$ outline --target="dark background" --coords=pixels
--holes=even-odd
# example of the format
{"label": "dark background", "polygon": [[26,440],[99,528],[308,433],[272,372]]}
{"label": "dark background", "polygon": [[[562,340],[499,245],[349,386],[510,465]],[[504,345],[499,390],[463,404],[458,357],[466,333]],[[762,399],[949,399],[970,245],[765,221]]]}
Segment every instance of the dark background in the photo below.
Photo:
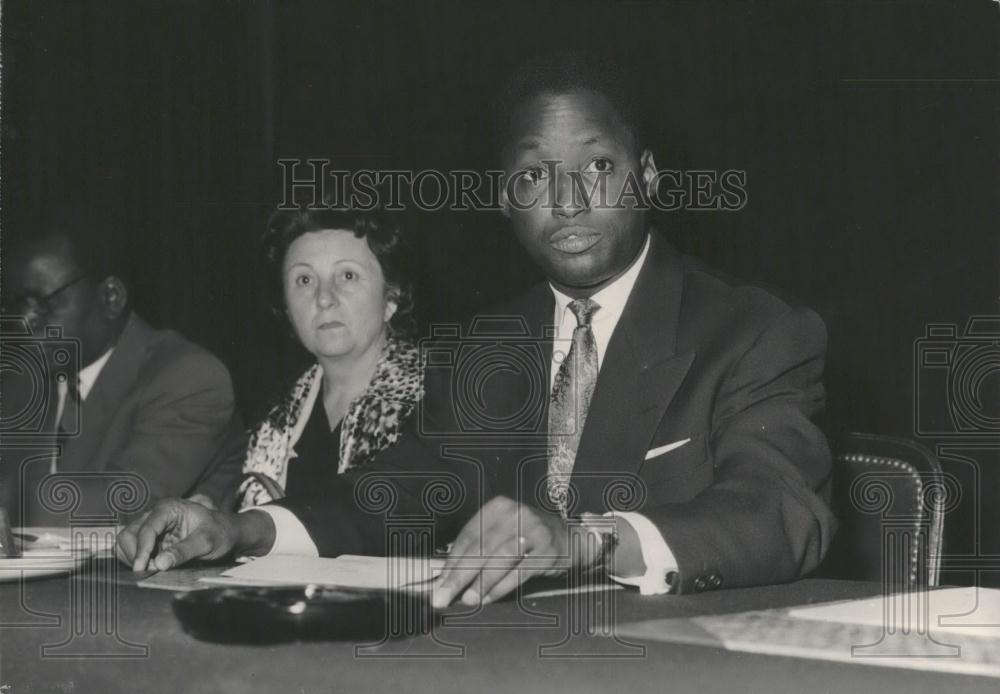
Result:
{"label": "dark background", "polygon": [[[277,157],[328,157],[340,168],[484,169],[491,166],[488,99],[505,72],[529,55],[561,47],[615,52],[642,74],[660,168],[747,170],[749,204],[738,212],[678,212],[660,215],[656,223],[678,246],[735,275],[781,287],[820,311],[829,328],[829,430],[853,429],[916,437],[914,345],[930,323],[956,323],[959,337],[970,315],[999,313],[1000,267],[998,3],[987,1],[833,3],[457,2],[20,2],[3,3],[3,245],[27,233],[54,206],[78,205],[98,212],[126,250],[134,306],[155,325],[174,327],[216,352],[231,367],[243,411],[251,418],[296,368],[296,350],[266,309],[255,243],[280,192]],[[454,320],[539,279],[497,212],[444,212],[406,214],[423,270],[417,286],[424,319]],[[996,503],[985,503],[981,537],[969,506],[951,526],[951,547],[1000,553]],[[944,380],[924,388],[922,404],[945,414],[949,398]],[[991,495],[1000,489],[996,455],[979,480]],[[980,385],[984,397],[1000,392],[996,368]]]}

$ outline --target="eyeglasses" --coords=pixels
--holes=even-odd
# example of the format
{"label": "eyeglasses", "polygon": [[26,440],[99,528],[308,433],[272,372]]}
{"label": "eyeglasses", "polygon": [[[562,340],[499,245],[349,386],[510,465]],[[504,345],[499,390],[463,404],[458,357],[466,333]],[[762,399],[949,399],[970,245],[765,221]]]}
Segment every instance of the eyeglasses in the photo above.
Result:
{"label": "eyeglasses", "polygon": [[52,291],[44,295],[30,294],[18,294],[13,296],[9,306],[10,311],[18,313],[27,313],[29,310],[37,315],[50,315],[53,311],[52,301],[60,294],[89,276],[85,272],[68,281]]}

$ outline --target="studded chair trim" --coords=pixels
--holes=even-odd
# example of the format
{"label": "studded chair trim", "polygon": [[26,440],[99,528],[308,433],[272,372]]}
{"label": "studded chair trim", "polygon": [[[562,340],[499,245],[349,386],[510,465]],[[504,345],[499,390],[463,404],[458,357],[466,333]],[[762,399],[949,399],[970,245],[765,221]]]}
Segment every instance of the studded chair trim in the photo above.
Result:
{"label": "studded chair trim", "polygon": [[[929,521],[927,545],[927,569],[929,586],[933,587],[938,585],[940,569],[943,522],[943,512],[940,503],[935,499],[930,499],[929,520],[928,517],[928,502],[924,493],[924,479],[918,469],[907,461],[890,457],[857,453],[846,453],[838,456],[839,460],[852,465],[873,468],[887,468],[912,477],[914,493],[914,507],[916,511],[912,518],[914,531],[918,536],[923,525]],[[920,543],[915,543],[911,550],[908,568],[908,579],[911,584],[917,583],[920,566]]]}

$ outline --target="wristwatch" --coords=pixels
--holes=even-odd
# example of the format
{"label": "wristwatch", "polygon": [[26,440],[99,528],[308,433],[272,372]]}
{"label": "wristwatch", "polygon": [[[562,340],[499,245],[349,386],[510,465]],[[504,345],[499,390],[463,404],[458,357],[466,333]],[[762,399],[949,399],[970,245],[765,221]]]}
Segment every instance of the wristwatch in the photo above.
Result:
{"label": "wristwatch", "polygon": [[596,546],[597,550],[594,557],[587,567],[593,570],[608,569],[611,565],[612,554],[618,543],[618,539],[616,519],[612,516],[605,516],[593,513],[583,513],[578,518],[579,525],[585,532],[585,537],[592,542],[586,542],[586,546]]}

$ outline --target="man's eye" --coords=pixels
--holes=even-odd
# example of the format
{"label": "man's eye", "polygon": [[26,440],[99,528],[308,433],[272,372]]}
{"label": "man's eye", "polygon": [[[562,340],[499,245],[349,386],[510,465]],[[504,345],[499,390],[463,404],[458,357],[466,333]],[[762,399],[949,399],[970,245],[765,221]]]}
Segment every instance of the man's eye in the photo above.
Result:
{"label": "man's eye", "polygon": [[343,278],[348,281],[353,281],[359,278],[358,277],[357,273],[351,270],[347,270],[343,272]]}
{"label": "man's eye", "polygon": [[613,165],[611,161],[604,157],[597,157],[583,170],[587,173],[592,173],[613,172]]}
{"label": "man's eye", "polygon": [[521,172],[521,179],[533,185],[537,185],[546,178],[546,171],[540,167],[527,167]]}

